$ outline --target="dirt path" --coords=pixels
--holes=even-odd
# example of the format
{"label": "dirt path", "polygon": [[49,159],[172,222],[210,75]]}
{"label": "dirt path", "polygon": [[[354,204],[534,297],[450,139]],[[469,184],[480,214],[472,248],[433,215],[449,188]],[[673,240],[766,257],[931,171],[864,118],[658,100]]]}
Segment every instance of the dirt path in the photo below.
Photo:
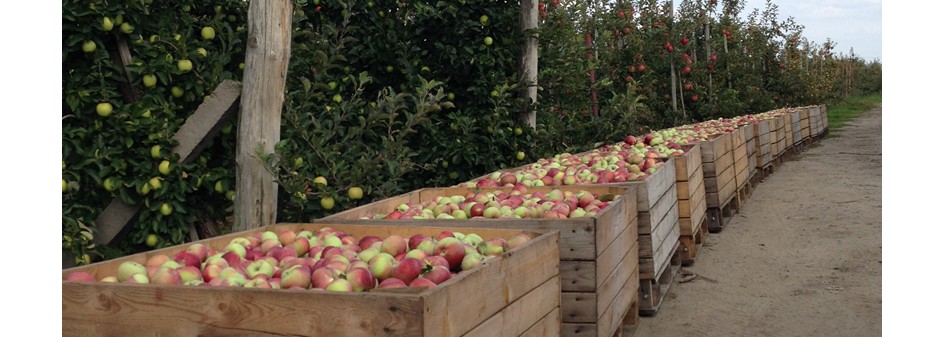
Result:
{"label": "dirt path", "polygon": [[825,139],[785,163],[766,180],[758,185],[749,199],[721,233],[710,234],[694,265],[685,269],[699,275],[693,282],[673,284],[658,313],[653,317],[643,317],[633,336],[880,336],[882,332],[882,235],[881,231],[882,195],[881,107],[877,107],[838,130],[831,131],[832,138]]}

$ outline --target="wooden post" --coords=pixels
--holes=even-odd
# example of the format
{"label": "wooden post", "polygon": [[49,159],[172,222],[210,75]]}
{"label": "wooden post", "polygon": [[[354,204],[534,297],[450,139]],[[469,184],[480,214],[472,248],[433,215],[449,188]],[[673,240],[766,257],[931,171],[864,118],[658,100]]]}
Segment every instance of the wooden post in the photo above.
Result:
{"label": "wooden post", "polygon": [[290,53],[292,14],[293,7],[291,0],[251,0],[249,4],[247,43],[237,142],[236,171],[236,194],[234,200],[234,231],[241,231],[276,223],[278,184],[258,155],[274,152],[275,145],[280,139],[281,112],[284,100],[284,91]]}
{"label": "wooden post", "polygon": [[520,63],[520,82],[525,85],[522,89],[521,94],[529,99],[519,114],[519,119],[522,124],[535,128],[536,126],[536,113],[531,105],[537,102],[538,44],[537,32],[535,30],[538,26],[538,0],[521,0],[520,5],[520,25],[522,31],[525,36],[525,41],[522,47]]}

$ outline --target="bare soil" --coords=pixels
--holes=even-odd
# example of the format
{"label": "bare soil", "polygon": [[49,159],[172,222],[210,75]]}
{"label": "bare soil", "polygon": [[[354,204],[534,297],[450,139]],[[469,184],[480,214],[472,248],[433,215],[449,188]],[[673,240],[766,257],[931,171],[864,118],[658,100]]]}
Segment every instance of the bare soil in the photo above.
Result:
{"label": "bare soil", "polygon": [[[657,313],[651,317],[642,317],[632,336],[882,336],[882,187],[881,106],[877,106],[838,130],[831,130],[830,136],[789,159],[764,181],[757,185],[748,200],[720,233],[710,233],[694,264],[680,272]],[[690,282],[678,283],[686,272],[696,275]]]}

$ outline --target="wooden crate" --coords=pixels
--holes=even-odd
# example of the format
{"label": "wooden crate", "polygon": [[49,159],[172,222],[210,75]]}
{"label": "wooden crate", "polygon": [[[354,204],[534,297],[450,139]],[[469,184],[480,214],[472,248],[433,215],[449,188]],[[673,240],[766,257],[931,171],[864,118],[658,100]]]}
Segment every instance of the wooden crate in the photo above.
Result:
{"label": "wooden crate", "polygon": [[757,158],[756,167],[763,168],[770,164],[773,159],[771,148],[771,141],[770,124],[766,121],[761,121],[753,125],[756,142],[756,154]]}
{"label": "wooden crate", "polygon": [[[639,184],[620,186],[610,186],[602,185],[579,185],[548,187],[529,187],[528,192],[547,192],[553,189],[568,190],[574,192],[582,190],[598,194],[617,194],[621,197],[594,217],[565,219],[523,219],[499,218],[394,220],[376,219],[359,219],[366,214],[387,213],[404,203],[419,203],[440,196],[462,195],[469,191],[511,191],[511,187],[482,189],[459,187],[421,189],[338,213],[315,221],[319,223],[349,223],[390,227],[404,222],[414,226],[443,226],[462,231],[462,228],[506,228],[537,231],[560,230],[561,303],[562,335],[571,337],[573,331],[594,331],[597,336],[612,336],[626,315],[631,303],[613,300],[621,297],[628,280],[635,280],[633,272],[638,269],[641,247],[638,243],[643,237],[639,232],[639,222],[636,197]],[[637,292],[638,283],[631,282],[631,287],[626,291]]]}
{"label": "wooden crate", "polygon": [[823,123],[824,130],[825,134],[829,132],[829,127],[828,110],[826,105],[822,104],[820,105],[822,113],[821,115]]}
{"label": "wooden crate", "polygon": [[[456,276],[432,289],[416,288],[349,293],[297,290],[186,286],[116,283],[83,283],[62,281],[62,310],[63,336],[134,336],[142,334],[172,336],[274,336],[279,335],[368,336],[496,336],[500,330],[503,335],[518,336],[533,335],[537,332],[554,336],[559,334],[560,281],[557,231],[528,232],[535,238],[528,243]],[[441,227],[418,227],[405,224],[388,227],[348,225],[330,225],[351,235],[411,235],[420,233],[433,236],[449,228]],[[118,266],[125,261],[135,261],[144,264],[149,257],[158,254],[173,255],[185,246],[176,246],[62,271],[64,277],[72,271],[87,271],[98,277],[116,274]],[[311,224],[280,224],[200,241],[220,251],[231,239],[268,230],[313,230],[326,226]],[[484,237],[511,237],[522,230],[469,228]]]}
{"label": "wooden crate", "polygon": [[723,203],[731,196],[728,190],[721,190],[724,186],[734,179],[734,170],[732,169],[734,162],[734,158],[732,154],[733,147],[732,136],[731,132],[713,136],[709,140],[699,143],[702,157],[702,165],[705,183],[705,189],[707,196],[707,203],[711,205]]}
{"label": "wooden crate", "polygon": [[800,121],[801,127],[801,136],[803,141],[807,141],[811,136],[810,129],[810,108],[801,109],[801,117]]}
{"label": "wooden crate", "polygon": [[801,126],[800,115],[800,109],[794,109],[790,114],[791,118],[792,130],[792,140],[794,145],[800,145],[803,141]]}
{"label": "wooden crate", "polygon": [[[677,196],[680,197],[679,202],[679,211],[680,217],[679,221],[680,235],[680,239],[679,254],[683,264],[688,265],[694,262],[708,229],[705,220],[707,207],[704,180],[700,178],[703,174],[701,168],[693,173],[693,179],[685,183],[677,182]],[[686,199],[680,198],[685,195]]]}
{"label": "wooden crate", "polygon": [[752,128],[743,127],[737,129],[733,134],[734,147],[733,151],[734,163],[736,186],[740,187],[747,183],[749,162],[748,152],[749,140],[751,139],[753,132]]}
{"label": "wooden crate", "polygon": [[776,117],[774,119],[776,124],[775,137],[778,145],[776,149],[778,151],[774,153],[776,157],[781,157],[786,150],[785,127],[783,118]]}
{"label": "wooden crate", "polygon": [[793,146],[794,142],[793,141],[793,125],[791,121],[791,115],[788,113],[783,114],[781,117],[783,120],[785,140],[784,145],[785,143],[786,150],[790,150]]}

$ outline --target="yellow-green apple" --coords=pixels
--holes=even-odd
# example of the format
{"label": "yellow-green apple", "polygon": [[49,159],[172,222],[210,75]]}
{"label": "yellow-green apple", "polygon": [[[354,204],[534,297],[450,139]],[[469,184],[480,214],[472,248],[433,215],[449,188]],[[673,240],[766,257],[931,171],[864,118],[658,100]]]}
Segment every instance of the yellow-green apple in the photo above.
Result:
{"label": "yellow-green apple", "polygon": [[370,272],[379,280],[383,280],[390,278],[396,265],[396,261],[393,255],[385,252],[381,252],[372,258],[369,262]]}
{"label": "yellow-green apple", "polygon": [[258,275],[266,275],[269,279],[273,276],[275,271],[275,267],[269,261],[265,260],[257,260],[251,262],[246,268],[246,273],[249,278],[254,278]]}
{"label": "yellow-green apple", "polygon": [[100,281],[100,282],[111,283],[117,283],[118,281],[117,276],[111,275],[109,276],[103,277]]}
{"label": "yellow-green apple", "polygon": [[308,239],[300,237],[298,237],[288,245],[286,247],[294,250],[299,257],[304,256],[310,249],[310,243]]}
{"label": "yellow-green apple", "polygon": [[150,283],[148,276],[142,273],[132,274],[126,281],[123,282],[130,283],[142,284],[146,284]]}
{"label": "yellow-green apple", "polygon": [[484,258],[481,254],[475,253],[473,254],[466,254],[463,259],[461,263],[460,269],[465,271],[473,268],[484,262]]}
{"label": "yellow-green apple", "polygon": [[201,271],[198,267],[194,266],[184,266],[178,269],[178,270],[182,283],[186,283],[190,281],[198,280],[203,282],[203,277]]}
{"label": "yellow-green apple", "polygon": [[230,242],[224,249],[225,252],[231,252],[233,253],[241,259],[245,257],[247,252],[247,250],[246,246],[242,245],[241,243],[235,242]]}
{"label": "yellow-green apple", "polygon": [[508,244],[506,240],[502,238],[493,238],[486,240],[479,244],[478,249],[482,254],[487,256],[492,255],[498,255],[508,250]]}
{"label": "yellow-green apple", "polygon": [[260,238],[263,242],[267,240],[274,240],[278,241],[280,236],[276,233],[272,231],[264,231],[264,232],[260,234]]}
{"label": "yellow-green apple", "polygon": [[119,282],[125,282],[129,280],[133,275],[138,274],[142,275],[147,276],[147,268],[143,265],[137,262],[131,261],[125,261],[120,264],[117,271],[117,275]]}
{"label": "yellow-green apple", "polygon": [[343,278],[337,278],[324,289],[328,291],[339,292],[353,292],[354,290],[353,285],[347,280]]}

